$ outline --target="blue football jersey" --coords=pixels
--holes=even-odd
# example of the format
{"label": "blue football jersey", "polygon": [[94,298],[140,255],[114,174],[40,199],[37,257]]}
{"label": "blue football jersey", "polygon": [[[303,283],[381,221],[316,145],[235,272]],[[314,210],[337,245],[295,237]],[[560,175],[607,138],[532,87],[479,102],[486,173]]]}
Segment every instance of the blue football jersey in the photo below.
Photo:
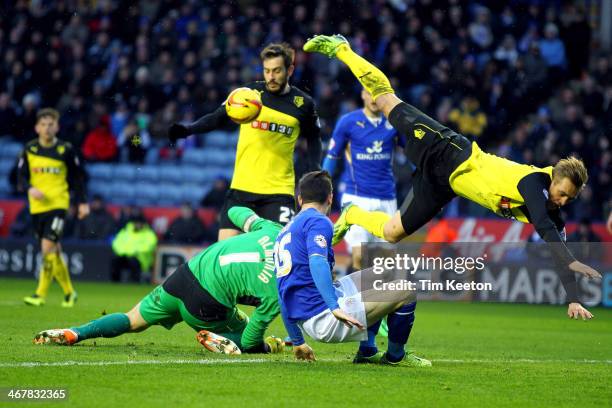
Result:
{"label": "blue football jersey", "polygon": [[333,224],[326,216],[311,207],[301,212],[288,224],[282,229],[275,242],[274,254],[280,306],[287,312],[288,319],[293,323],[307,320],[328,308],[315,284],[309,266],[309,257],[314,256],[321,256],[326,258],[330,264],[330,270],[334,268],[334,255],[331,243],[333,232]]}
{"label": "blue football jersey", "polygon": [[365,112],[361,109],[349,113],[341,117],[335,127],[326,157],[333,159],[340,159],[344,154],[345,164],[341,180],[346,186],[346,193],[360,196],[387,200],[395,198],[395,181],[392,169],[392,163],[394,150],[397,145],[403,146],[405,144],[401,135],[395,130],[383,115],[376,124],[366,117]]}

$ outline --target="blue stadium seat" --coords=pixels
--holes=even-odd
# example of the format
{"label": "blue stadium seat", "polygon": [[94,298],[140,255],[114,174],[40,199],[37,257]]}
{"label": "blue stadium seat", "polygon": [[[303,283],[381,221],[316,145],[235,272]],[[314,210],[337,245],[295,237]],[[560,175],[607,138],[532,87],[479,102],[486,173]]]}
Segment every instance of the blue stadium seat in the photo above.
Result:
{"label": "blue stadium seat", "polygon": [[231,179],[233,175],[233,166],[230,167],[221,165],[217,165],[209,167],[207,169],[213,176],[212,180],[214,181],[217,177],[222,176],[226,178],[227,180],[231,180]]}
{"label": "blue stadium seat", "polygon": [[98,194],[105,198],[107,201],[112,199],[112,194],[111,187],[110,183],[106,181],[97,180],[93,180],[88,183],[87,189],[89,193],[90,197],[94,194]]}
{"label": "blue stadium seat", "polygon": [[24,146],[20,143],[16,142],[9,142],[0,146],[0,157],[6,158],[9,159],[11,158],[15,159],[20,153],[23,149]]}
{"label": "blue stadium seat", "polygon": [[175,184],[160,184],[159,189],[160,193],[157,205],[162,206],[177,206],[181,204],[182,198],[183,187],[179,185]]}
{"label": "blue stadium seat", "polygon": [[0,196],[9,196],[12,191],[12,189],[9,182],[7,177],[1,177],[0,180]]}
{"label": "blue stadium seat", "polygon": [[5,178],[3,177],[8,177],[8,175],[14,164],[14,161],[8,160],[0,160],[0,177]]}
{"label": "blue stadium seat", "polygon": [[159,186],[155,183],[140,183],[135,186],[136,192],[135,203],[140,206],[156,206],[160,196],[162,192]]}
{"label": "blue stadium seat", "polygon": [[110,184],[110,201],[112,201],[121,204],[125,204],[130,203],[134,200],[136,193],[136,189],[133,183],[130,183],[122,181],[118,181]]}
{"label": "blue stadium seat", "polygon": [[183,173],[180,167],[175,165],[169,166],[163,166],[159,167],[159,178],[161,182],[174,183],[181,183],[182,181]]}
{"label": "blue stadium seat", "polygon": [[227,132],[226,137],[226,147],[235,150],[237,143],[239,135],[239,134],[238,130],[234,132]]}
{"label": "blue stadium seat", "polygon": [[112,174],[113,180],[117,182],[130,182],[135,179],[136,170],[136,166],[129,164],[119,164],[114,166]]}
{"label": "blue stadium seat", "polygon": [[183,174],[182,181],[185,183],[192,183],[202,185],[209,182],[213,180],[214,174],[210,172],[208,168],[199,166],[182,166],[181,170]]}
{"label": "blue stadium seat", "polygon": [[187,149],[183,152],[182,161],[183,165],[202,165],[206,164],[207,160],[210,159],[210,156],[205,149],[197,149],[193,148],[191,149]]}
{"label": "blue stadium seat", "polygon": [[98,163],[94,164],[87,165],[87,170],[89,174],[91,179],[102,180],[111,180],[113,177],[113,169],[111,164],[103,163]]}
{"label": "blue stadium seat", "polygon": [[154,164],[158,163],[159,159],[159,149],[156,147],[150,147],[147,151],[145,158],[145,164]]}
{"label": "blue stadium seat", "polygon": [[229,133],[224,131],[213,131],[204,135],[203,139],[205,144],[206,148],[224,148],[229,145],[227,141],[228,139]]}
{"label": "blue stadium seat", "polygon": [[187,184],[183,185],[182,193],[181,197],[182,201],[188,201],[193,205],[197,207],[202,199],[209,189],[210,189],[211,185],[207,183],[208,184]]}
{"label": "blue stadium seat", "polygon": [[212,148],[207,150],[207,152],[208,156],[206,161],[206,165],[226,165],[227,163],[227,159],[226,150],[224,149],[212,149]]}
{"label": "blue stadium seat", "polygon": [[146,165],[148,166],[143,166],[136,169],[136,179],[140,181],[157,182],[160,177],[160,171],[158,167],[151,165]]}

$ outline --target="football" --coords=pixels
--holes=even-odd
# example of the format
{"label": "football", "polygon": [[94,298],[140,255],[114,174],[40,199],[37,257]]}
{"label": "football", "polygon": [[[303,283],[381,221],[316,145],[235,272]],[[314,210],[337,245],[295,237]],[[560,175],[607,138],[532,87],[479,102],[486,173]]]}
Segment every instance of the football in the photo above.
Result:
{"label": "football", "polygon": [[242,87],[234,90],[229,94],[225,104],[226,111],[229,117],[235,122],[239,124],[249,123],[256,119],[261,111],[262,105],[260,93],[250,88]]}

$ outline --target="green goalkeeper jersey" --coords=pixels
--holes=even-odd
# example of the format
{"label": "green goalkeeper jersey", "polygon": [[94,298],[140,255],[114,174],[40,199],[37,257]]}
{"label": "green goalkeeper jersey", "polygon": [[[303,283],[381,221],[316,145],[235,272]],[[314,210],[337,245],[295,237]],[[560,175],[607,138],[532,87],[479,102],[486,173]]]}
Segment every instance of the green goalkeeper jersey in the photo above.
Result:
{"label": "green goalkeeper jersey", "polygon": [[245,233],[217,243],[198,254],[188,262],[189,268],[200,283],[217,301],[231,309],[238,304],[252,305],[256,307],[241,337],[242,347],[246,349],[259,345],[268,326],[280,312],[274,268],[273,249],[276,238],[282,228],[280,224],[259,217],[251,210],[244,207],[232,207],[228,213],[230,220]]}

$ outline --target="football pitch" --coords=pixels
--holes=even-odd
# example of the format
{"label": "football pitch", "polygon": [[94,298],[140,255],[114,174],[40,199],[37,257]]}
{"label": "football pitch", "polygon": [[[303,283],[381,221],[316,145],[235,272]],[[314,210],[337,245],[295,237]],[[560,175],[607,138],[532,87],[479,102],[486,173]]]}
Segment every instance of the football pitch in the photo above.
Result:
{"label": "football pitch", "polygon": [[[350,364],[358,343],[333,345],[310,342],[319,361],[313,363],[295,362],[290,352],[280,355],[246,355],[230,358],[206,352],[195,340],[195,332],[182,323],[170,331],[157,326],[138,334],[128,334],[117,338],[89,340],[72,347],[32,345],[33,335],[40,330],[80,324],[107,313],[126,311],[138,302],[152,287],[75,282],[80,299],[75,309],[61,309],[58,285],[53,285],[46,306],[40,308],[27,307],[20,300],[35,288],[34,280],[0,279],[0,388],[59,388],[67,390],[69,400],[52,403],[57,406],[92,407],[127,406],[265,406],[408,407],[431,406],[593,406],[602,407],[612,405],[612,309],[593,308],[595,318],[588,322],[568,320],[563,306],[422,302],[418,305],[416,323],[409,344],[416,354],[432,360],[433,368],[421,369]],[[268,333],[284,337],[285,331],[279,316]],[[40,402],[12,404],[3,399],[0,406],[47,406]],[[384,348],[385,338],[379,338],[379,347]]]}

